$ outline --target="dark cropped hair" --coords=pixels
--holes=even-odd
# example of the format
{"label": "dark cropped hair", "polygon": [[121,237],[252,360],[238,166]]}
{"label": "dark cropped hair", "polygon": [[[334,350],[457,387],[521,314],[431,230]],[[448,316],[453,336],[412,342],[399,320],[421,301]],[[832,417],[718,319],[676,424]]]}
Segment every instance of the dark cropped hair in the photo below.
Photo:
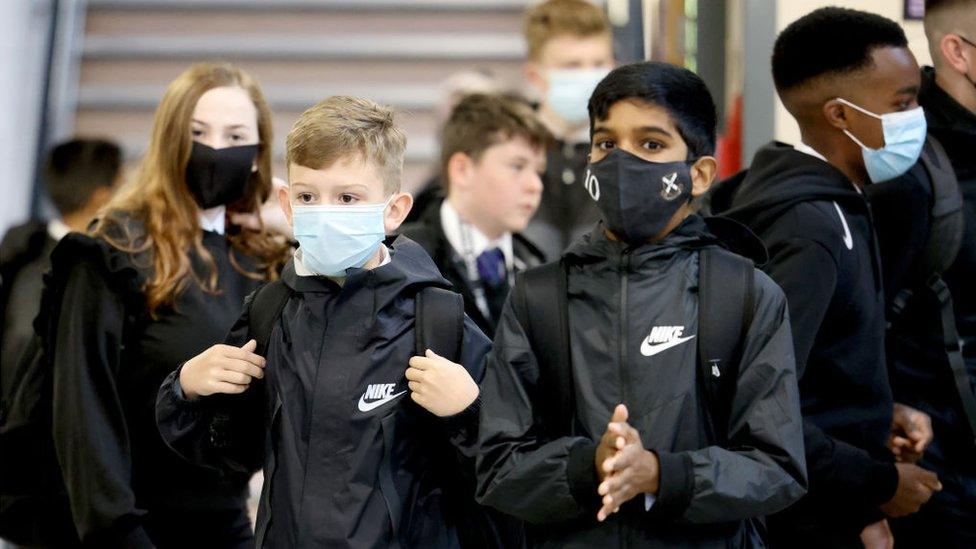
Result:
{"label": "dark cropped hair", "polygon": [[663,62],[646,61],[621,66],[613,70],[598,84],[589,101],[590,133],[592,138],[595,122],[606,118],[613,104],[626,99],[638,99],[663,108],[672,119],[689,150],[689,158],[714,155],[716,138],[716,109],[711,95],[703,80],[695,73],[687,69]]}
{"label": "dark cropped hair", "polygon": [[926,0],[925,5],[925,17],[945,9],[950,9],[965,8],[976,9],[976,0]]}
{"label": "dark cropped hair", "polygon": [[908,42],[905,33],[897,23],[879,15],[857,10],[835,7],[826,7],[814,11],[793,22],[780,33],[776,40],[772,57],[772,75],[777,90],[781,92],[788,91],[822,75],[839,75],[869,67],[872,63],[871,54],[874,49],[881,47],[908,47]]}
{"label": "dark cropped hair", "polygon": [[63,216],[79,210],[86,205],[91,197],[98,188],[111,186],[116,180],[122,167],[123,155],[119,146],[112,142],[100,139],[73,139],[54,146],[48,154],[43,174],[45,186],[55,206]]}

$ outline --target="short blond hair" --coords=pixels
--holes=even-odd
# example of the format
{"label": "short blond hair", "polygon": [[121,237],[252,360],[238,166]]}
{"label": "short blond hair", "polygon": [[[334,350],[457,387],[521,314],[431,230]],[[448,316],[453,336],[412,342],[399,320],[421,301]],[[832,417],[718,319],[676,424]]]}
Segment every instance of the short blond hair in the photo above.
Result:
{"label": "short blond hair", "polygon": [[529,60],[537,60],[547,42],[559,36],[569,36],[587,38],[597,35],[605,35],[609,37],[611,33],[610,23],[602,10],[587,0],[546,0],[529,9],[526,13],[524,24],[524,36],[527,44]]}
{"label": "short blond hair", "polygon": [[342,158],[359,155],[376,169],[377,173],[384,183],[384,189],[387,194],[398,192],[401,187],[403,160],[406,138],[404,133],[395,123],[395,111],[367,99],[346,96],[332,96],[320,102],[301,114],[286,139],[286,162],[317,170],[326,169]]}

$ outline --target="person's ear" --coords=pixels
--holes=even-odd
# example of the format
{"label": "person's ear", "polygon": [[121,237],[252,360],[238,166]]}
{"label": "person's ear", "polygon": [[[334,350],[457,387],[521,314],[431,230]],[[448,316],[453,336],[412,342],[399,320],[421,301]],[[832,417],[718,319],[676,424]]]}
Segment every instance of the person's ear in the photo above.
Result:
{"label": "person's ear", "polygon": [[278,200],[289,226],[293,228],[293,211],[289,196],[289,188],[286,186],[277,186],[277,191]]}
{"label": "person's ear", "polygon": [[849,121],[847,117],[847,111],[844,104],[835,99],[831,99],[824,104],[822,108],[822,112],[828,123],[835,128],[839,130],[844,130],[849,129]]}
{"label": "person's ear", "polygon": [[526,62],[523,68],[523,73],[527,82],[539,93],[540,97],[544,97],[548,91],[548,80],[545,69],[536,61],[531,60]]}
{"label": "person's ear", "polygon": [[965,49],[963,41],[956,34],[947,34],[939,41],[939,47],[941,55],[945,65],[960,73],[966,73],[970,68],[968,63],[963,53]]}
{"label": "person's ear", "polygon": [[449,159],[447,165],[447,186],[449,195],[452,190],[459,189],[464,190],[468,188],[472,185],[473,173],[475,168],[473,159],[467,153],[461,152],[455,152]]}
{"label": "person's ear", "polygon": [[692,197],[697,198],[703,195],[709,190],[717,175],[718,171],[717,161],[714,157],[708,156],[702,156],[690,168],[692,183]]}
{"label": "person's ear", "polygon": [[384,218],[384,226],[386,234],[393,234],[400,226],[406,218],[410,211],[413,205],[413,196],[408,193],[402,192],[393,196],[386,210]]}

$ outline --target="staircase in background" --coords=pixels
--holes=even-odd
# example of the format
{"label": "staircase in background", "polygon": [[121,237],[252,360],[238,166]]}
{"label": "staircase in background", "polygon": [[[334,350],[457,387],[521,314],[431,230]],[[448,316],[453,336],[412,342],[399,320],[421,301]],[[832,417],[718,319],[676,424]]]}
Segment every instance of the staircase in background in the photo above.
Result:
{"label": "staircase in background", "polygon": [[123,144],[133,160],[146,148],[154,110],[167,84],[194,61],[221,60],[240,64],[260,82],[274,114],[276,176],[283,177],[284,138],[299,113],[324,97],[336,94],[359,95],[396,108],[408,137],[404,179],[406,190],[412,190],[430,175],[438,155],[436,107],[441,100],[440,81],[456,72],[469,69],[488,69],[503,82],[517,87],[524,48],[521,32],[521,14],[530,0],[88,0],[75,118],[75,134],[112,137]]}

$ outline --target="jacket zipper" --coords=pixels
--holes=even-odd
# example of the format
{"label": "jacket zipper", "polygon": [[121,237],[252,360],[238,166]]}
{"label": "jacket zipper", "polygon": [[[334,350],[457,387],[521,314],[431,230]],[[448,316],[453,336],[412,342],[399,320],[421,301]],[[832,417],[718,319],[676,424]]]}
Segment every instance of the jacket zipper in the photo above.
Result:
{"label": "jacket zipper", "polygon": [[628,277],[630,269],[630,250],[626,249],[621,252],[619,264],[621,274],[619,324],[619,350],[621,390],[622,400],[625,405],[630,403],[629,392],[629,376],[627,366],[628,362],[627,314],[628,316]]}
{"label": "jacket zipper", "polygon": [[[628,353],[627,323],[628,305],[628,277],[630,269],[630,251],[627,247],[621,252],[619,263],[621,282],[620,289],[619,336],[619,352],[621,392],[622,402],[627,406],[630,401],[629,394]],[[619,547],[627,547],[626,530],[620,520],[618,522]]]}

